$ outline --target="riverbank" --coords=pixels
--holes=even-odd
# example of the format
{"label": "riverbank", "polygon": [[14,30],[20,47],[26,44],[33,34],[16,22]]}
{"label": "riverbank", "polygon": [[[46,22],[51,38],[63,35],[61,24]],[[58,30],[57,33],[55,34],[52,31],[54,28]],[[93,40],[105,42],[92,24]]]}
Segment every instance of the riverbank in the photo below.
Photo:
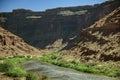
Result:
{"label": "riverbank", "polygon": [[[97,77],[101,77],[102,78],[103,76],[102,75],[110,76],[109,77],[107,77],[108,79],[105,80],[118,80],[113,78],[113,79],[112,78],[111,79],[109,77],[116,77],[116,78],[119,78],[120,77],[120,70],[118,66],[112,65],[112,63],[108,62],[105,64],[105,63],[82,63],[82,62],[78,62],[78,61],[72,60],[72,61],[66,61],[63,59],[63,56],[61,56],[59,53],[51,53],[51,54],[46,54],[46,55],[44,55],[42,57],[33,57],[32,56],[30,57],[29,55],[28,57],[24,57],[24,56],[15,56],[15,57],[11,57],[11,58],[2,58],[0,59],[0,72],[2,72],[3,75],[0,75],[0,76],[3,76],[4,75],[3,79],[5,77],[9,77],[9,79],[6,79],[6,80],[11,80],[11,77],[13,79],[13,78],[16,79],[16,78],[19,78],[20,80],[38,80],[41,79],[41,80],[50,80],[50,78],[52,77],[51,75],[55,74],[56,76],[60,78],[61,77],[62,78],[63,76],[66,76],[66,74],[67,74],[67,76],[69,76],[70,79],[70,75],[72,76],[73,74],[76,75],[76,76],[79,75],[80,76],[80,73],[79,72],[77,72],[77,75],[76,75],[76,72],[74,73],[74,71],[72,72],[71,69],[73,69],[81,72],[90,73],[90,74],[95,74],[93,76],[90,76],[87,80],[89,80],[89,78],[91,78],[91,77],[95,77],[95,79],[91,79],[91,80],[99,80],[99,79],[96,78],[96,75]],[[26,67],[22,64],[27,62],[32,61],[32,63],[26,65]],[[65,69],[67,73],[63,74],[64,73],[64,71],[61,72],[61,70],[64,70],[64,68],[63,67],[68,68],[68,69]],[[56,65],[59,66],[59,68],[57,68],[54,65]],[[64,79],[64,78],[62,80],[65,80],[66,79],[67,80],[68,77]],[[30,67],[30,69],[29,70],[26,70],[26,68],[28,69]],[[81,73],[84,74],[84,76],[88,74]],[[44,71],[44,70],[48,70],[48,71]],[[51,64],[54,64],[54,65],[51,65]],[[42,68],[39,67],[42,66]],[[70,73],[69,73],[69,70],[70,70]],[[51,76],[50,78],[48,76]],[[76,80],[79,80],[79,79],[76,79]],[[52,66],[54,67],[52,68]],[[46,66],[47,68],[45,68]],[[69,69],[70,67],[71,69]],[[60,76],[61,74],[62,76]],[[100,80],[102,80],[101,78]],[[36,63],[37,60],[37,63]],[[37,68],[34,68],[37,67]],[[77,77],[80,78],[80,77]]]}
{"label": "riverbank", "polygon": [[26,57],[22,56],[14,56],[16,57],[6,58],[1,58],[0,61],[0,79],[3,80],[50,80],[50,78],[45,75],[41,74],[37,75],[39,74],[35,74],[32,72],[27,72],[23,67],[22,65],[21,67],[21,63],[26,62],[24,61],[35,60],[35,58]]}
{"label": "riverbank", "polygon": [[41,62],[37,60],[30,60],[32,61],[27,61],[22,64],[24,67],[26,71],[33,72],[37,74],[43,74],[48,76],[52,79],[50,80],[118,80],[120,79],[105,76],[101,75],[98,75],[86,73],[80,72],[73,69],[61,67],[46,63]]}
{"label": "riverbank", "polygon": [[[114,63],[109,61],[110,62],[99,62],[101,63],[94,62],[90,63],[86,62],[82,63],[84,62],[76,61],[75,59],[71,61],[67,61],[62,58],[64,57],[59,54],[61,53],[50,53],[52,54],[48,54],[44,55],[40,58],[41,62],[45,62],[56,65],[62,67],[64,67],[74,69],[78,71],[84,72],[87,73],[91,73],[95,74],[104,75],[111,77],[120,77],[120,71],[119,66],[120,68],[119,63],[119,62],[115,64]],[[116,65],[117,64],[119,65]]]}

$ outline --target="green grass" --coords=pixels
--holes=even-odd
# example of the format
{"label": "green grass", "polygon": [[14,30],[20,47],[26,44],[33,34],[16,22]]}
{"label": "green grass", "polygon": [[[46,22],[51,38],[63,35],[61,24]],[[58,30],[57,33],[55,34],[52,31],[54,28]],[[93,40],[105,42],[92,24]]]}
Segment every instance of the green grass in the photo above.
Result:
{"label": "green grass", "polygon": [[[26,72],[23,67],[20,66],[20,63],[25,62],[23,61],[32,60],[30,59],[32,58],[26,58],[22,56],[16,56],[14,57],[6,59],[8,58],[5,59],[4,57],[2,60],[2,57],[0,61],[2,61],[2,63],[0,63],[0,72],[4,72],[5,74],[6,75],[12,77],[26,77],[27,80],[41,80],[39,79],[44,80],[51,80],[47,77],[47,75],[45,79],[39,78],[38,75],[37,75],[33,73]],[[33,61],[35,58],[32,59]]]}
{"label": "green grass", "polygon": [[[44,56],[40,57],[40,61],[45,62],[59,66],[63,67],[70,68],[80,71],[90,73],[98,74],[102,74],[113,77],[119,77],[120,75],[120,69],[116,67],[113,66],[115,65],[110,65],[98,66],[98,64],[96,63],[83,63],[75,61],[76,60],[70,61],[68,62],[64,60],[60,54],[61,53],[58,53],[54,52],[54,53],[43,55]],[[37,80],[38,76],[38,75],[31,73],[26,72],[23,67],[20,66],[20,63],[28,60],[32,60],[30,59],[32,58],[26,58],[22,56],[14,56],[16,57],[5,59],[6,58],[1,58],[0,61],[0,72],[4,72],[5,74],[6,75],[12,77],[26,77],[27,79],[28,80]],[[41,76],[41,80],[51,80],[46,76],[42,77]],[[37,60],[36,58],[31,59],[33,60]]]}
{"label": "green grass", "polygon": [[0,64],[0,71],[5,72],[5,73],[7,76],[16,77],[23,77],[27,75],[27,72],[18,64],[28,59],[24,58],[19,58],[15,57],[17,58],[12,58],[4,59],[2,64]]}
{"label": "green grass", "polygon": [[26,77],[26,80],[50,80],[50,78],[45,75],[39,74],[41,75],[39,75],[32,73],[28,73]]}
{"label": "green grass", "polygon": [[95,63],[91,63],[87,64],[85,63],[77,62],[74,60],[70,62],[68,62],[64,60],[63,59],[61,55],[59,54],[61,53],[55,53],[55,52],[50,54],[44,55],[39,59],[43,62],[46,62],[52,64],[63,67],[75,69],[75,70],[84,72],[88,73],[101,74],[106,75],[112,77],[119,77],[120,75],[120,69],[115,67],[111,68],[111,66],[97,66],[97,64]]}
{"label": "green grass", "polygon": [[39,78],[36,74],[30,73],[28,73],[26,77],[26,80],[39,80]]}

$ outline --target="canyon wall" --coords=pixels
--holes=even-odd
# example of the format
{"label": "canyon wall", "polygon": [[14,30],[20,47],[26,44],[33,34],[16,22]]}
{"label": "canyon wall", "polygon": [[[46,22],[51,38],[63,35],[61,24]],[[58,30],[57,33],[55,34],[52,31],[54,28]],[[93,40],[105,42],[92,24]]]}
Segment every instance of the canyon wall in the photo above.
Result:
{"label": "canyon wall", "polygon": [[72,39],[79,35],[81,30],[88,27],[93,24],[94,24],[94,22],[102,18],[106,15],[111,12],[119,6],[120,2],[119,0],[116,0],[112,1],[108,1],[101,4],[90,5],[84,6],[71,7],[63,8],[49,9],[45,11],[41,12],[35,12],[30,10],[18,9],[12,11],[14,12],[0,13],[1,17],[0,18],[0,24],[4,26],[4,28],[21,37],[28,43],[32,45],[33,46],[43,49],[47,47],[45,46],[52,45],[56,40],[61,39],[62,39],[62,43],[60,44],[68,43],[68,47],[65,49],[69,49],[69,46],[70,48],[72,44],[77,43],[78,40],[74,42]]}
{"label": "canyon wall", "polygon": [[81,31],[81,34],[76,38],[79,38],[79,42],[73,46],[72,47],[69,52],[62,53],[68,57],[71,56],[82,61],[117,61],[115,62],[120,61],[120,7],[116,9],[111,13],[98,21],[94,24],[87,28]]}
{"label": "canyon wall", "polygon": [[34,55],[32,56],[37,55],[41,55],[41,52],[37,49],[31,46],[24,42],[25,41],[21,38],[20,38],[17,36],[13,34],[7,30],[3,29],[1,25],[0,27],[0,57],[16,56],[27,56]]}

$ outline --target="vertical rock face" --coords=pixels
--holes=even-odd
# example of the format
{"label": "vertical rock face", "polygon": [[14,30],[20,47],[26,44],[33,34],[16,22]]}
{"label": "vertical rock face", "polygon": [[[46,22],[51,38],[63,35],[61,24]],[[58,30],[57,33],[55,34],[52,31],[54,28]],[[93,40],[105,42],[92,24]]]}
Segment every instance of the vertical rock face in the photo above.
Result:
{"label": "vertical rock face", "polygon": [[75,54],[78,58],[78,55],[80,60],[84,60],[85,62],[85,60],[90,61],[90,60],[103,61],[120,61],[120,7],[119,7],[116,9],[111,13],[105,17],[98,21],[94,24],[88,28],[87,28],[83,30],[82,31],[79,38],[80,40],[81,41],[77,44],[76,44],[72,47],[70,52],[71,52],[73,56]]}
{"label": "vertical rock face", "polygon": [[30,54],[35,55],[39,54],[39,56],[41,52],[37,49],[31,46],[24,42],[25,41],[21,38],[20,38],[17,36],[4,29],[0,26],[0,57],[14,56],[17,55],[32,55]]}
{"label": "vertical rock face", "polygon": [[[87,60],[87,61],[91,60],[110,61],[108,60],[119,61],[120,59],[120,30],[120,0],[115,0],[113,1],[108,1],[101,4],[98,4],[90,6],[81,6],[75,7],[59,8],[46,10],[45,12],[34,12],[30,10],[26,10],[22,9],[13,10],[13,12],[5,13],[0,13],[0,24],[4,26],[5,30],[1,27],[0,28],[0,56],[19,55],[23,55],[28,54],[26,55],[33,54],[31,55],[42,54],[39,50],[34,48],[27,44],[28,43],[32,45],[33,46],[44,49],[46,49],[44,48],[58,50],[70,49],[69,53],[71,53],[72,54],[66,56],[72,56],[81,60]],[[13,33],[23,38],[23,39],[20,38],[12,34]],[[108,13],[113,12],[110,14]],[[100,20],[97,22],[95,21]],[[8,32],[11,31],[12,33]]]}
{"label": "vertical rock face", "polygon": [[111,12],[116,8],[119,6],[120,2],[119,0],[113,0],[115,1],[110,1],[100,4],[98,4],[90,6],[80,6],[76,7],[60,8],[46,10],[45,12],[33,12],[29,10],[25,10],[21,9],[15,10],[13,12],[7,13],[0,13],[2,16],[2,22],[3,20],[5,21],[0,23],[5,26],[4,27],[4,28],[14,33],[15,34],[19,35],[21,37],[27,42],[32,45],[41,48],[47,48],[45,47],[52,44],[59,39],[63,39],[62,42],[63,43],[70,42],[69,46],[70,44],[71,46],[71,40],[69,39],[76,37],[74,36],[78,36],[81,30],[85,28],[86,28],[91,25],[96,21],[100,19],[106,15]]}

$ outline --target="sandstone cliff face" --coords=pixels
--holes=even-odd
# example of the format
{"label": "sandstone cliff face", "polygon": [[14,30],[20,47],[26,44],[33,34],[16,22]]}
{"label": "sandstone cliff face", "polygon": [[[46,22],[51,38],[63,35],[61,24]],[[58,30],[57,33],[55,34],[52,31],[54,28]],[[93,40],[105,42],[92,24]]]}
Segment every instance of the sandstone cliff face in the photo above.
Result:
{"label": "sandstone cliff face", "polygon": [[16,45],[18,43],[19,45],[20,42],[24,42],[22,39],[17,37],[18,36],[12,35],[11,34],[9,31],[5,30],[1,27],[0,28],[0,45],[2,46],[9,45],[7,46],[12,45]]}
{"label": "sandstone cliff face", "polygon": [[116,9],[111,13],[105,17],[98,21],[94,24],[88,28],[87,28],[83,30],[82,31],[79,38],[80,40],[80,42],[79,43],[74,45],[71,49],[72,50],[68,52],[72,53],[67,56],[71,55],[75,57],[76,58],[77,58],[82,61],[92,61],[90,60],[97,61],[120,61],[120,7],[119,7]]}
{"label": "sandstone cliff face", "polygon": [[[73,38],[76,36],[78,36],[81,30],[91,25],[96,21],[100,19],[112,11],[119,6],[120,2],[119,0],[114,0],[116,1],[106,2],[104,3],[91,6],[80,6],[76,7],[60,8],[46,10],[45,12],[33,12],[29,10],[22,10],[24,9],[15,10],[11,13],[0,13],[0,15],[2,15],[1,25],[4,25],[4,28],[18,35],[24,39],[25,41],[34,46],[41,48],[45,48],[49,45],[51,45],[56,41],[60,39],[62,39],[62,44],[68,42],[68,46],[71,45],[72,45],[71,40]],[[61,47],[60,45],[59,47]]]}
{"label": "sandstone cliff face", "polygon": [[31,46],[24,42],[24,40],[15,35],[4,29],[0,26],[0,57],[5,57],[19,55],[35,55],[39,54],[40,56],[40,51],[37,49]]}

